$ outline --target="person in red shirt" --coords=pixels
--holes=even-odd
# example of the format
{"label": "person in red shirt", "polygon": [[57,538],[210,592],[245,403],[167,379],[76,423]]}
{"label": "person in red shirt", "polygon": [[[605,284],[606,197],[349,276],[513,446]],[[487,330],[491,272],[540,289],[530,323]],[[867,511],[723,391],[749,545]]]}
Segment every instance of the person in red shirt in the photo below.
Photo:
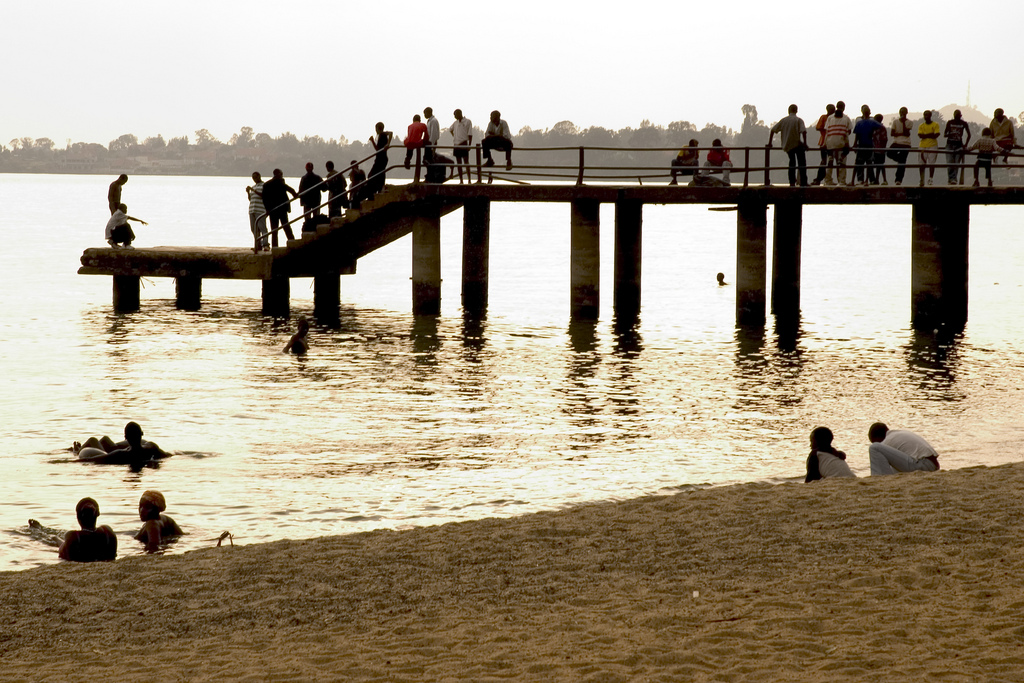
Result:
{"label": "person in red shirt", "polygon": [[732,166],[729,156],[729,151],[724,148],[720,139],[715,139],[712,143],[712,149],[708,152],[704,167],[704,174],[710,176],[712,168],[718,169],[722,169],[722,182],[726,185],[730,185],[730,170]]}
{"label": "person in red shirt", "polygon": [[428,126],[421,121],[420,115],[416,114],[413,118],[413,123],[408,126],[407,133],[404,143],[406,149],[405,168],[410,168],[411,159],[415,149],[423,149],[429,139]]}

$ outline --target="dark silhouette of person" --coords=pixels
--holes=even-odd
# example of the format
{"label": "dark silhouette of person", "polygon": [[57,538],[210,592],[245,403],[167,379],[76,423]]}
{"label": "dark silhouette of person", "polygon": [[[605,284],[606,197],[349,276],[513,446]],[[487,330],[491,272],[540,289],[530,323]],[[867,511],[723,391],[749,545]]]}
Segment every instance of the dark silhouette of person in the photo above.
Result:
{"label": "dark silhouette of person", "polygon": [[111,215],[117,211],[121,202],[122,188],[128,181],[128,176],[122,173],[118,178],[109,185],[108,192],[108,203]]}
{"label": "dark silhouette of person", "polygon": [[806,468],[805,483],[833,477],[856,477],[846,462],[846,454],[833,447],[833,433],[826,427],[817,427],[810,433],[810,442],[811,450],[806,462]]}
{"label": "dark silhouette of person", "polygon": [[369,182],[367,188],[366,198],[371,198],[385,188],[385,174],[388,164],[388,158],[387,151],[393,137],[393,133],[385,130],[385,126],[381,121],[375,125],[376,137],[369,137],[370,142],[377,153],[369,174]]}
{"label": "dark silhouette of person", "polygon": [[102,448],[92,447],[82,447],[78,453],[78,459],[82,461],[103,464],[118,464],[141,465],[151,461],[171,457],[154,442],[142,442],[143,430],[136,422],[128,422],[124,428],[125,442],[115,445],[115,449],[107,451]]}
{"label": "dark silhouette of person", "polygon": [[358,209],[362,199],[366,198],[367,186],[365,183],[367,178],[366,174],[358,165],[356,160],[352,160],[350,163],[351,170],[349,174],[349,204],[351,208]]}
{"label": "dark silhouette of person", "polygon": [[291,352],[297,355],[301,355],[306,353],[309,347],[307,337],[309,330],[309,323],[304,315],[298,319],[297,331],[290,339],[283,350],[284,353]]}
{"label": "dark silhouette of person", "polygon": [[306,173],[301,177],[299,187],[300,203],[303,208],[304,216],[302,231],[316,230],[317,218],[320,214],[319,207],[321,203],[322,193],[325,189],[323,179],[313,171],[314,165],[309,161],[305,166]]}
{"label": "dark silhouette of person", "polygon": [[346,188],[347,189],[345,176],[336,170],[334,162],[329,160],[326,164],[327,173],[324,180],[328,191],[328,213],[329,217],[337,217],[342,215],[342,209],[348,205]]}
{"label": "dark silhouette of person", "polygon": [[289,192],[294,199],[298,193],[286,183],[281,169],[274,169],[272,178],[264,183],[263,190],[263,201],[270,219],[272,247],[278,247],[278,226],[281,225],[288,240],[296,239],[288,222],[288,215],[290,208],[288,197]]}
{"label": "dark silhouette of person", "polygon": [[512,169],[511,153],[514,146],[511,139],[511,134],[507,122],[501,119],[500,111],[495,110],[490,113],[490,119],[485,132],[485,136],[482,143],[483,155],[486,160],[484,166],[493,166],[494,164],[491,154],[492,150],[504,151],[506,159],[506,170]]}
{"label": "dark silhouette of person", "polygon": [[183,531],[171,516],[162,514],[166,507],[165,497],[160,493],[149,489],[141,496],[139,504],[139,515],[144,524],[134,538],[145,543],[147,552],[156,552],[164,542],[183,535]]}
{"label": "dark silhouette of person", "polygon": [[[404,165],[407,170],[411,167],[411,160],[415,150],[425,148],[429,141],[429,133],[427,125],[421,121],[420,115],[416,114],[413,118],[413,122],[408,126],[407,133],[404,143],[406,150]],[[427,158],[424,162],[429,161]]]}
{"label": "dark silhouette of person", "polygon": [[76,515],[82,530],[68,532],[57,554],[61,559],[78,562],[112,561],[116,558],[117,548],[117,540],[111,528],[105,524],[96,528],[96,520],[100,513],[98,503],[93,499],[88,497],[80,500],[76,507]]}
{"label": "dark silhouette of person", "polygon": [[724,286],[728,283],[725,282],[725,277],[724,273],[720,272],[716,274],[716,279],[719,286]]}

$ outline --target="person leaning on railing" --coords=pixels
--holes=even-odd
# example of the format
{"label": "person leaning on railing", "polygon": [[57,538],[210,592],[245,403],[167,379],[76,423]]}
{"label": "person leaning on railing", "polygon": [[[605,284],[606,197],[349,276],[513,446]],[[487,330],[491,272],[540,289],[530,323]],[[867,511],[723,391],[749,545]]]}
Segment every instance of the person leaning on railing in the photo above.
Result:
{"label": "person leaning on railing", "polygon": [[973,186],[976,187],[980,186],[979,179],[979,168],[985,169],[987,184],[990,188],[993,185],[991,173],[992,161],[995,156],[1003,151],[1003,149],[994,137],[991,129],[987,127],[982,130],[981,137],[972,145],[968,147],[965,151],[969,152],[977,151],[977,157],[974,168],[974,179]]}
{"label": "person leaning on railing", "polygon": [[906,170],[906,164],[911,146],[911,124],[907,117],[909,110],[905,107],[900,107],[899,116],[892,124],[891,129],[892,142],[888,156],[898,164],[895,175],[895,184],[898,186],[902,185]]}
{"label": "person leaning on railing", "polygon": [[690,139],[688,146],[680,149],[677,155],[671,162],[671,178],[670,185],[677,185],[677,175],[681,175],[684,177],[693,176],[699,165],[699,142],[695,139]]}

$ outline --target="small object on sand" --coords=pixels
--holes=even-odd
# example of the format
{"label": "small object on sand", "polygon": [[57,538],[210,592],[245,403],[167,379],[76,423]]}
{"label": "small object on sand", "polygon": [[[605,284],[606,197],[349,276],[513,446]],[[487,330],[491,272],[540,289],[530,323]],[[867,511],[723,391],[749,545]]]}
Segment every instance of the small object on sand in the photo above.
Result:
{"label": "small object on sand", "polygon": [[693,599],[698,599],[700,594],[699,591],[694,590],[692,594]]}
{"label": "small object on sand", "polygon": [[223,541],[226,537],[229,541],[231,546],[233,546],[233,536],[229,531],[224,531],[219,537],[217,543],[217,547],[221,547]]}

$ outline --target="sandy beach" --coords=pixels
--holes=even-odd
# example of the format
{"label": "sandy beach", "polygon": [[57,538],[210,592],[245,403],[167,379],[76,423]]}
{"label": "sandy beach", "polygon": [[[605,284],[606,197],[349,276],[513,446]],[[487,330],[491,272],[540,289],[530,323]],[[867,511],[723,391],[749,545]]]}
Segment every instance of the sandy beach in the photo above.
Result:
{"label": "sandy beach", "polygon": [[0,575],[0,681],[168,680],[311,681],[866,681],[885,680],[1020,681],[1024,667],[1024,501],[1024,463],[1001,466],[805,484],[744,484],[496,520],[258,545],[211,548],[173,556],[130,557],[111,564],[62,564]]}

